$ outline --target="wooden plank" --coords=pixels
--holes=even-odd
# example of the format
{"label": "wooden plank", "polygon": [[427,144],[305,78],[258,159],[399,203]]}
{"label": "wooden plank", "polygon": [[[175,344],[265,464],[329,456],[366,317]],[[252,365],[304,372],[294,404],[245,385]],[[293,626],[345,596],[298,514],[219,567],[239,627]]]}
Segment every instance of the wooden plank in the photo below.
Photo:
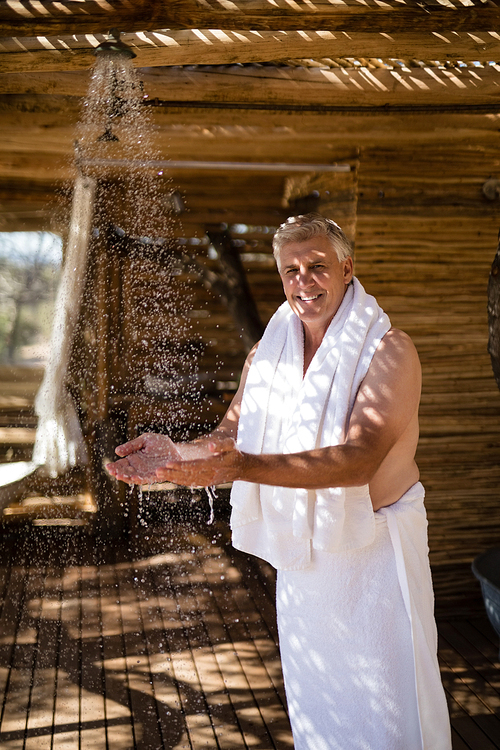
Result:
{"label": "wooden plank", "polygon": [[[467,678],[468,688],[481,696],[481,701],[486,705],[488,712],[498,714],[500,706],[500,675],[497,668],[490,664],[481,652],[455,629],[452,623],[441,621],[439,625],[439,633],[453,649],[460,654],[461,658],[468,666],[463,668],[462,675]],[[492,739],[500,744],[500,719]],[[486,713],[484,710],[477,713]]]}
{"label": "wooden plank", "polygon": [[471,750],[471,746],[464,741],[454,728],[452,725],[452,750]]}
{"label": "wooden plank", "polygon": [[120,572],[116,579],[118,584],[117,591],[123,629],[123,639],[126,674],[133,725],[134,739],[135,743],[143,742],[146,747],[161,747],[163,742],[161,725],[152,682],[147,643],[144,637],[145,631],[145,624],[142,619],[134,580],[139,574],[132,564],[120,566]]}
{"label": "wooden plank", "polygon": [[397,3],[393,0],[388,0],[383,7],[360,7],[352,2],[332,5],[316,1],[314,11],[307,6],[295,9],[285,2],[276,3],[272,9],[265,2],[235,3],[230,6],[209,6],[195,0],[170,0],[170,2],[135,3],[133,10],[126,3],[112,4],[66,2],[63,9],[54,2],[40,14],[34,5],[29,8],[20,2],[10,2],[1,8],[0,21],[0,33],[6,36],[44,36],[56,34],[76,34],[106,32],[111,28],[122,28],[134,31],[146,31],[154,29],[176,29],[180,28],[275,31],[287,31],[299,29],[313,30],[366,31],[374,30],[389,33],[416,28],[438,32],[448,30],[457,31],[466,30],[475,31],[494,29],[499,25],[498,9],[494,7],[465,7],[461,4],[446,8],[431,1],[432,13],[418,6]]}
{"label": "wooden plank", "polygon": [[[183,555],[177,568],[173,570],[170,584],[176,600],[186,640],[200,684],[200,688],[211,714],[214,734],[221,747],[247,748],[247,742],[244,735],[238,710],[240,702],[239,696],[231,695],[231,689],[221,665],[220,649],[225,650],[227,636],[214,614],[213,591],[205,589],[196,597],[194,592],[200,579],[200,564],[193,550],[190,556]],[[213,694],[206,695],[203,690],[202,676],[209,677],[207,685],[213,687]],[[204,735],[198,735],[191,729],[190,736],[193,742],[203,740]],[[241,678],[238,665],[234,662],[235,678],[238,682]],[[200,643],[204,646],[202,659],[198,659],[198,650]],[[222,702],[222,710],[220,716],[216,709],[217,702]],[[187,586],[189,578],[194,582]]]}
{"label": "wooden plank", "polygon": [[471,717],[459,717],[451,720],[452,729],[460,738],[465,745],[472,750],[498,750],[498,745],[492,743],[477,725]]}
{"label": "wooden plank", "polygon": [[0,668],[0,693],[3,697],[0,712],[0,735],[2,731],[2,722],[6,707],[6,698],[8,693],[10,680],[12,676],[12,662],[15,651],[15,636],[23,610],[23,606],[26,580],[23,569],[26,559],[25,545],[22,545],[18,552],[17,565],[13,565],[11,554],[6,556],[5,563],[6,576],[4,580],[4,585],[0,619],[1,642],[5,649],[5,659]]}
{"label": "wooden plank", "polygon": [[[315,111],[333,114],[351,108],[359,113],[372,108],[403,107],[409,112],[418,112],[419,107],[434,107],[436,112],[445,111],[447,106],[458,111],[463,107],[477,107],[497,112],[496,84],[498,77],[498,66],[494,64],[480,67],[450,68],[427,66],[412,68],[398,66],[391,69],[376,68],[372,70],[365,66],[338,69],[327,67],[282,68],[232,65],[216,73],[204,67],[187,71],[181,68],[157,69],[150,67],[150,71],[141,71],[140,75],[149,98],[164,101],[163,106],[170,108],[176,105],[231,109],[255,109],[272,111],[286,108],[300,112]],[[0,68],[9,74],[18,74],[26,68],[29,60],[45,53],[35,52],[26,57],[21,53],[0,53]],[[21,88],[31,92],[43,78],[38,77],[30,88],[29,80],[21,78]],[[4,79],[2,86],[7,95],[16,83]],[[87,89],[83,78],[78,89],[72,92],[83,96]],[[71,76],[66,84],[61,79],[62,91],[70,90],[73,80]],[[51,107],[57,106],[57,101],[51,101]]]}
{"label": "wooden plank", "polygon": [[[41,596],[41,606],[39,616],[39,628],[36,655],[33,671],[29,709],[27,713],[25,750],[53,750],[53,736],[59,723],[60,717],[55,715],[56,694],[61,700],[63,691],[57,684],[58,655],[61,645],[61,599],[62,589],[61,570],[50,569],[46,571],[44,578],[45,588]],[[78,742],[67,743],[68,750],[77,750]],[[67,715],[64,723],[68,721]]]}
{"label": "wooden plank", "polygon": [[[225,639],[224,647],[216,650],[217,659],[229,690],[234,689],[239,696],[238,718],[245,737],[254,738],[254,742],[259,741],[267,747],[277,747],[271,719],[276,717],[275,707],[271,706],[270,713],[266,711],[266,703],[272,695],[271,701],[276,705],[276,694],[270,680],[262,666],[260,657],[244,623],[240,621],[240,611],[231,595],[233,587],[238,587],[239,572],[228,567],[228,561],[212,555],[204,564],[207,585],[212,586],[214,609],[209,632],[216,632],[215,627],[222,633],[217,637]],[[234,648],[234,666],[232,667],[231,648]]]}
{"label": "wooden plank", "polygon": [[155,616],[159,618],[160,629],[159,633],[160,641],[158,645],[157,669],[162,669],[165,674],[164,684],[162,690],[170,717],[167,726],[169,732],[177,732],[180,738],[191,737],[187,724],[187,714],[190,710],[190,702],[183,679],[185,655],[190,651],[181,617],[180,605],[173,590],[171,589],[169,579],[176,562],[176,556],[170,553],[158,555],[150,570],[152,585],[151,593],[155,604]]}
{"label": "wooden plank", "polygon": [[229,582],[225,587],[224,597],[222,601],[226,602],[230,596],[235,600],[237,617],[229,623],[229,631],[234,642],[247,642],[248,662],[240,652],[242,664],[257,701],[260,713],[275,746],[279,748],[294,747],[288,720],[279,652],[267,629],[262,627],[259,615],[253,608],[253,603],[248,591]]}
{"label": "wooden plank", "polygon": [[[73,567],[65,567],[62,573],[62,589],[60,607],[57,612],[60,620],[52,622],[52,629],[58,629],[58,637],[54,645],[56,652],[55,664],[57,669],[52,723],[54,729],[53,746],[54,750],[81,750],[81,712],[82,644],[81,638],[82,630],[82,615],[81,594],[82,586],[80,569],[77,565]],[[71,536],[66,541],[66,554],[63,559],[67,561],[69,548],[72,543]],[[36,750],[35,743],[32,750]]]}
{"label": "wooden plank", "polygon": [[[324,161],[324,149],[328,148],[329,159],[342,161],[353,157],[352,142],[359,146],[394,145],[389,133],[397,132],[399,146],[418,143],[460,146],[465,141],[474,142],[479,147],[489,144],[493,158],[495,143],[495,119],[481,116],[482,105],[476,114],[465,104],[463,114],[459,111],[428,107],[412,111],[412,117],[405,116],[405,110],[391,114],[391,107],[368,110],[374,115],[370,128],[366,127],[366,109],[355,104],[335,110],[286,108],[274,97],[276,104],[264,121],[260,101],[253,110],[249,102],[245,108],[235,99],[236,108],[230,106],[230,98],[220,104],[198,101],[173,103],[168,108],[151,105],[148,111],[155,128],[155,144],[162,153],[169,153],[174,158],[190,159],[197,151],[201,157],[223,160],[247,158],[252,141],[258,134],[260,159],[289,161],[291,153],[305,153],[310,160]],[[3,141],[8,140],[11,148],[31,152],[49,142],[52,152],[64,143],[70,151],[73,147],[73,131],[80,113],[80,97],[85,96],[88,88],[88,74],[82,74],[79,86],[73,79],[75,74],[16,74],[27,83],[18,86],[14,74],[0,77],[0,88],[13,77],[13,93],[0,94],[0,125]],[[34,170],[32,178],[18,183],[0,183],[2,205],[26,193],[28,206],[41,199],[41,191],[53,190],[53,178],[48,172],[41,183],[42,174]],[[140,70],[140,76],[150,100],[169,97],[168,80],[174,70]],[[176,181],[182,179],[186,201],[205,190],[197,175],[184,172],[176,171]],[[285,90],[293,84],[309,90],[303,79],[288,68]],[[30,94],[30,82],[33,78],[33,91],[37,91],[37,81],[52,80],[50,90]],[[197,95],[196,76],[192,79],[182,70],[186,87]],[[459,217],[456,226],[449,227],[448,239],[453,236],[459,241],[458,229],[465,217]],[[335,151],[331,152],[332,116],[341,115],[335,121]],[[231,68],[218,70],[212,85],[224,75],[234,75]],[[196,218],[183,214],[183,223],[188,227]],[[74,96],[59,96],[59,89],[73,91]],[[221,115],[224,121],[224,137],[221,142]],[[30,137],[20,138],[20,126]],[[304,102],[310,97],[308,90],[304,90]],[[257,227],[267,222],[259,220],[253,223]],[[378,196],[371,182],[369,191]],[[402,78],[412,74],[401,70]],[[435,252],[442,257],[443,246]],[[429,245],[424,238],[421,250]],[[284,78],[278,67],[275,74]],[[398,221],[399,213],[391,218]],[[494,102],[493,94],[488,100]],[[401,247],[405,247],[404,236]]]}
{"label": "wooden plank", "polygon": [[200,726],[197,734],[202,730],[198,740],[202,743],[204,738],[209,738],[211,730],[218,745],[221,749],[228,750],[233,747],[247,747],[240,737],[240,726],[237,714],[228,693],[227,687],[216,656],[217,646],[211,638],[208,624],[213,618],[213,598],[209,589],[205,586],[200,590],[199,582],[200,576],[199,570],[200,564],[193,555],[191,573],[194,582],[182,592],[182,596],[177,598],[181,620],[186,623],[185,630],[193,660],[203,693],[203,697],[210,720],[211,728]]}
{"label": "wooden plank", "polygon": [[6,739],[11,738],[11,747],[20,748],[24,745],[24,739],[30,706],[32,678],[37,652],[38,630],[38,619],[42,605],[44,572],[43,568],[30,561],[22,571],[26,579],[24,592],[19,617],[14,619],[14,625],[6,626],[6,634],[10,631],[14,649],[4,701],[4,709],[2,713],[0,729],[0,736]]}
{"label": "wooden plank", "polygon": [[15,445],[21,444],[24,445],[29,445],[34,444],[36,430],[32,428],[20,427],[0,427],[0,442]]}
{"label": "wooden plank", "polygon": [[[127,672],[131,677],[130,686],[148,694],[136,697],[134,705],[156,706],[148,720],[153,724],[159,710],[163,718],[162,742],[173,749],[185,746],[187,739],[181,705],[193,713],[191,724],[193,748],[211,746],[227,750],[250,748],[256,719],[268,728],[265,748],[292,748],[291,735],[279,730],[284,713],[277,696],[276,645],[254,602],[261,600],[272,604],[272,582],[264,568],[256,579],[257,568],[247,575],[230,561],[216,529],[204,539],[182,528],[180,538],[174,538],[171,525],[143,530],[139,557],[133,562],[118,562],[102,561],[97,568],[83,565],[83,551],[79,544],[74,548],[72,564],[62,569],[73,538],[69,537],[59,545],[61,565],[52,567],[43,581],[44,565],[42,557],[35,558],[31,546],[29,561],[15,540],[0,539],[3,571],[9,566],[9,548],[14,553],[16,569],[3,577],[10,587],[4,589],[6,610],[0,623],[3,645],[19,644],[17,666],[34,678],[32,691],[25,685],[29,714],[14,706],[8,710],[29,724],[25,742],[25,727],[0,732],[1,747],[47,747],[53,735],[53,747],[76,747],[87,742],[101,748],[103,725],[109,746],[132,747]],[[491,750],[500,747],[498,736],[498,650],[496,637],[483,614],[478,620],[451,620],[438,626],[445,636],[441,643],[443,677],[450,701],[454,750]],[[79,731],[78,703],[80,683],[84,695],[104,682],[104,719],[94,712],[82,715]],[[209,711],[214,728],[206,735],[207,717],[198,714],[201,706]],[[87,616],[83,631],[88,645],[80,644],[81,615]],[[24,627],[39,616],[39,625],[31,632]],[[90,657],[86,674],[81,672],[81,659]],[[58,692],[55,713],[52,719],[54,688]],[[23,590],[30,570],[31,589]],[[228,682],[223,682],[236,667],[238,673]],[[12,678],[12,687],[20,686],[19,675]],[[174,674],[172,656],[181,668]],[[17,698],[7,687],[7,697]],[[240,734],[248,729],[247,742]],[[158,555],[148,551],[156,545]],[[134,717],[141,718],[141,706]]]}
{"label": "wooden plank", "polygon": [[134,729],[132,721],[126,662],[123,650],[123,624],[118,604],[119,590],[119,585],[114,566],[109,564],[98,566],[100,617],[102,629],[102,652],[104,668],[106,726],[107,743],[109,747],[133,747],[135,742],[134,737]]}
{"label": "wooden plank", "polygon": [[[222,29],[207,27],[179,31],[163,29],[137,37],[128,33],[122,38],[136,54],[133,65],[140,68],[191,65],[221,65],[248,64],[290,59],[299,62],[301,58],[334,61],[333,67],[340,67],[339,60],[357,58],[365,62],[377,59],[399,59],[438,60],[442,62],[461,60],[486,62],[498,59],[500,41],[493,27],[453,31],[453,23],[440,29],[439,22],[433,28],[424,22],[422,28],[416,19],[414,28],[419,28],[418,32],[403,28],[393,31],[380,29],[379,23],[371,29],[363,27],[358,16],[355,27],[347,36],[341,28],[335,33],[327,28],[312,30],[306,27],[299,31],[289,29],[287,33],[264,30],[257,35],[253,31]],[[94,49],[85,37],[80,37],[80,43],[77,47],[73,38],[52,36],[44,44],[39,36],[18,42],[11,50],[0,54],[0,72],[32,72],[81,71],[90,69],[95,61]],[[454,15],[444,11],[451,21]],[[24,46],[26,51],[20,51],[18,46]],[[390,24],[392,14],[386,17]],[[375,11],[374,18],[381,14]]]}
{"label": "wooden plank", "polygon": [[162,738],[165,747],[179,747],[186,740],[186,724],[182,709],[182,699],[172,665],[172,650],[176,650],[178,644],[176,636],[178,623],[177,616],[172,613],[172,601],[168,600],[168,606],[158,598],[155,581],[156,565],[161,563],[151,564],[155,572],[146,564],[140,568],[140,575],[144,580],[139,587],[139,605],[141,609],[142,622],[146,624],[145,629],[145,637],[147,641],[149,664],[157,706]]}
{"label": "wooden plank", "polygon": [[106,747],[106,720],[105,687],[102,648],[102,626],[100,621],[99,590],[96,564],[82,568],[81,597],[81,681],[80,712],[80,740],[82,745],[93,744],[98,747]]}
{"label": "wooden plank", "polygon": [[472,623],[475,630],[478,630],[490,645],[488,647],[483,643],[482,648],[485,649],[485,653],[491,661],[492,656],[498,658],[498,643],[499,637],[495,632],[487,617],[483,613],[483,617],[481,618],[474,619]]}
{"label": "wooden plank", "polygon": [[[273,735],[273,728],[265,725],[268,718],[276,721],[276,734],[279,734],[279,712],[286,717],[282,706],[269,677],[265,677],[265,687],[257,691],[256,696],[262,697],[264,706],[257,699],[257,704],[249,691],[248,670],[262,669],[262,661],[254,647],[246,643],[251,641],[248,631],[235,634],[232,641],[228,628],[228,623],[236,624],[238,610],[227,595],[225,580],[230,581],[231,588],[237,579],[237,572],[230,566],[224,550],[219,544],[206,546],[212,536],[207,533],[207,541],[197,548],[189,557],[177,551],[180,567],[169,575],[158,576],[158,585],[168,594],[165,583],[171,575],[172,596],[175,591],[176,601],[199,677],[205,690],[206,699],[216,727],[217,738],[221,748],[247,747],[240,734],[244,732],[250,747],[255,736],[262,737],[266,747],[274,747],[269,736],[269,729]],[[247,648],[252,650],[245,659]],[[190,586],[186,585],[189,576]],[[225,605],[221,610],[222,599]],[[198,536],[197,547],[201,541]],[[264,719],[267,710],[268,716]]]}

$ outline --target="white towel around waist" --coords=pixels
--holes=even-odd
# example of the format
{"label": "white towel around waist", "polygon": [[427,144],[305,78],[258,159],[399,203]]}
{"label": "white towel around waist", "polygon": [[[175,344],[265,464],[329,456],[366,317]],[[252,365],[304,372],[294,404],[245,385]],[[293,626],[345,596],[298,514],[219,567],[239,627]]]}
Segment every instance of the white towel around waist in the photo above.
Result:
{"label": "white towel around waist", "polygon": [[395,503],[377,511],[376,516],[383,516],[386,520],[394,552],[398,578],[405,607],[410,622],[415,670],[415,681],[422,736],[422,750],[451,750],[451,740],[447,706],[441,682],[437,653],[437,631],[434,615],[434,598],[428,554],[427,529],[427,519],[424,504],[425,491],[421,483],[417,482]]}

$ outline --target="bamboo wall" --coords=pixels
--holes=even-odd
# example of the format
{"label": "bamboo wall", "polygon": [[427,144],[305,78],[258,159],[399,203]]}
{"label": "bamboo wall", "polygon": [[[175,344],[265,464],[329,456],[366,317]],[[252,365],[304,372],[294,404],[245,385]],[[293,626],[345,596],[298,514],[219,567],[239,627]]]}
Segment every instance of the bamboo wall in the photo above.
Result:
{"label": "bamboo wall", "polygon": [[500,395],[493,377],[487,346],[487,285],[490,266],[495,254],[500,223],[499,205],[483,197],[480,187],[496,167],[496,153],[465,148],[453,154],[453,161],[445,151],[415,156],[411,153],[366,155],[361,167],[357,235],[357,272],[369,292],[374,293],[394,324],[411,335],[418,349],[423,369],[423,389],[420,414],[421,436],[417,457],[427,494],[430,545],[438,614],[482,608],[478,585],[470,570],[470,563],[477,553],[492,546],[500,546]]}

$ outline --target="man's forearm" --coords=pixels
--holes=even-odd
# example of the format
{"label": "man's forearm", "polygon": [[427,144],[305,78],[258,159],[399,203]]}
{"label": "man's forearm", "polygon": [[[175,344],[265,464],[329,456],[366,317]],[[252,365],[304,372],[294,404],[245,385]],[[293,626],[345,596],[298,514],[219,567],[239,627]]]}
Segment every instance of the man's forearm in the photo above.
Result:
{"label": "man's forearm", "polygon": [[369,482],[378,467],[375,461],[368,461],[359,447],[342,445],[298,453],[288,454],[257,454],[239,453],[235,462],[235,479],[269,485],[288,487],[300,487],[311,490],[338,486],[360,486]]}

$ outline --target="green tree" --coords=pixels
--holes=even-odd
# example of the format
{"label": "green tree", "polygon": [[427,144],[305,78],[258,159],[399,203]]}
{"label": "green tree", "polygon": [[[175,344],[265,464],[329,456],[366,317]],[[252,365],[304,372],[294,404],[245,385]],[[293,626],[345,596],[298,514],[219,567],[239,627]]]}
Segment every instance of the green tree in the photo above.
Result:
{"label": "green tree", "polygon": [[48,337],[50,332],[50,313],[54,300],[59,278],[60,262],[60,238],[43,232],[31,233],[0,233],[0,361],[7,364],[13,364],[18,359],[20,347],[39,342]]}

